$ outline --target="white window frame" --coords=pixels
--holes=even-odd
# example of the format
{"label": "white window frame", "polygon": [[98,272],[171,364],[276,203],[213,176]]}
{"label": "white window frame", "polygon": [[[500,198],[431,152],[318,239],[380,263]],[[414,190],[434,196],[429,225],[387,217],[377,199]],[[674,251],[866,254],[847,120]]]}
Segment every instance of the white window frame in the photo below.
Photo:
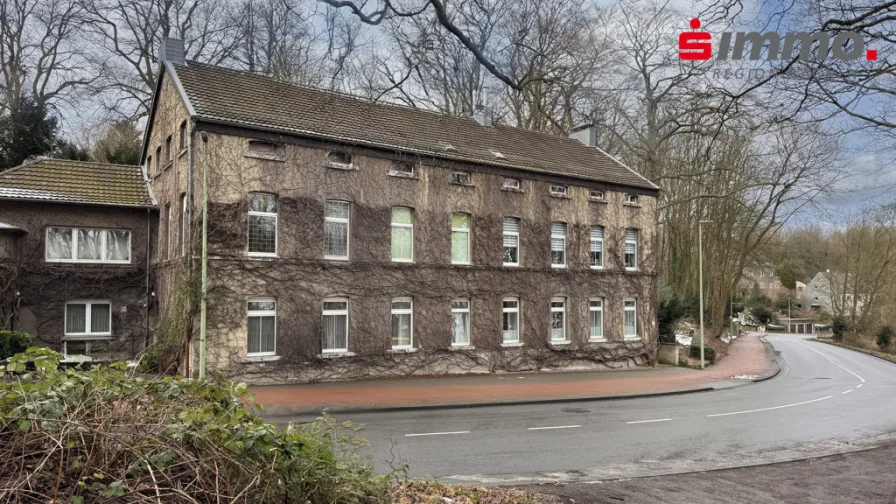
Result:
{"label": "white window frame", "polygon": [[[502,235],[502,257],[503,265],[506,266],[518,267],[521,263],[521,244],[520,235],[522,220],[516,217],[504,217],[504,221],[502,221],[503,228]],[[503,261],[503,253],[504,245],[503,241],[507,236],[515,237],[516,241],[516,262],[509,262]],[[507,219],[514,219],[517,223],[517,232],[507,231],[506,224]]]}
{"label": "white window frame", "polygon": [[[471,300],[468,298],[456,298],[451,301],[451,311],[452,315],[455,313],[467,313],[465,330],[468,341],[460,343],[455,342],[455,336],[453,332],[453,323],[452,321],[451,344],[452,347],[468,347],[472,345],[471,324]],[[466,308],[454,308],[454,302],[466,302]]]}
{"label": "white window frame", "polygon": [[[65,302],[64,325],[64,335],[65,339],[107,339],[112,338],[112,304],[110,300],[73,300]],[[85,326],[88,332],[79,333],[69,332],[68,323],[68,306],[74,304],[82,304],[86,305]],[[92,332],[92,306],[103,304],[109,305],[109,331],[100,333]]]}
{"label": "white window frame", "polygon": [[[458,265],[468,265],[472,264],[472,214],[461,212],[455,212],[451,214],[452,226],[451,231],[452,235],[451,246],[451,263]],[[467,261],[463,262],[454,260],[453,248],[454,244],[453,235],[455,232],[460,233],[467,233],[467,239],[466,241],[467,245]],[[467,217],[468,227],[467,229],[453,227],[453,217],[456,215],[463,215]]]}
{"label": "white window frame", "polygon": [[[45,233],[45,262],[60,263],[76,263],[99,264],[130,264],[133,256],[132,243],[132,232],[128,229],[98,228],[84,227],[60,226],[51,226],[46,226]],[[92,259],[77,259],[78,241],[78,230],[97,230],[101,231],[101,254],[103,258],[98,260]],[[56,229],[66,229],[71,230],[72,235],[71,248],[71,259],[63,259],[49,258],[48,255],[49,232],[51,228]],[[107,234],[111,231],[128,232],[128,260],[108,260],[104,259],[107,253]]]}
{"label": "white window frame", "polygon": [[[637,316],[637,298],[625,298],[623,301],[623,336],[624,340],[637,340],[641,338],[638,333]],[[625,334],[626,327],[625,320],[625,315],[631,311],[634,321],[635,334]],[[633,306],[628,306],[630,302]]]}
{"label": "white window frame", "polygon": [[[325,298],[321,306],[322,308],[322,320],[328,316],[345,316],[346,338],[345,347],[341,348],[329,349],[323,348],[324,343],[326,340],[326,336],[323,332],[325,325],[322,324],[321,342],[322,346],[322,353],[326,354],[337,353],[348,353],[350,325],[349,316],[349,299],[345,297],[333,297],[331,298]],[[323,309],[323,305],[327,303],[345,303],[345,309],[331,310]]]}
{"label": "white window frame", "polygon": [[[351,218],[352,210],[352,203],[344,200],[325,200],[324,214],[325,229],[327,222],[340,223],[346,223],[346,252],[345,256],[326,255],[326,242],[324,249],[324,259],[331,260],[348,261],[350,257]],[[330,203],[345,203],[348,207],[348,217],[331,217],[327,216],[327,208]]]}
{"label": "white window frame", "polygon": [[[250,298],[247,302],[247,340],[247,357],[258,357],[273,356],[277,355],[277,331],[278,327],[277,312],[277,300],[274,298],[258,297],[260,298]],[[274,350],[265,352],[248,352],[248,340],[249,336],[248,331],[248,319],[252,317],[270,317],[272,316],[274,320]],[[274,310],[248,310],[248,304],[255,302],[274,303]]]}
{"label": "white window frame", "polygon": [[[606,252],[606,244],[605,240],[606,228],[603,226],[592,226],[589,235],[589,265],[591,269],[602,269],[604,268]],[[600,243],[601,254],[600,257],[600,263],[597,265],[591,264],[591,255],[594,242],[595,243]],[[601,235],[600,239],[595,239],[593,235],[594,230],[599,228],[601,231]]]}
{"label": "white window frame", "polygon": [[[472,180],[472,176],[471,172],[465,171],[456,171],[451,172],[451,183],[455,185],[469,186],[473,186]],[[462,178],[466,178],[465,182],[461,180],[456,180],[456,175],[458,179]]]}
{"label": "white window frame", "polygon": [[[416,167],[414,163],[402,161],[393,161],[388,174],[392,176],[408,178],[416,178]],[[404,171],[397,169],[397,167],[410,168],[410,172]]]}
{"label": "white window frame", "polygon": [[640,204],[640,200],[638,195],[629,193],[626,193],[624,201],[626,205],[636,206]]}
{"label": "white window frame", "polygon": [[589,191],[589,199],[593,201],[598,201],[602,202],[606,201],[606,195],[605,191],[593,189]]}
{"label": "white window frame", "polygon": [[[502,299],[502,316],[501,320],[502,326],[502,344],[507,345],[511,345],[520,344],[522,339],[521,308],[521,300],[517,297],[507,297]],[[503,328],[505,315],[510,313],[515,314],[516,316],[517,333],[515,340],[507,340]],[[508,307],[503,304],[507,302],[516,302],[516,307]]]}
{"label": "white window frame", "polygon": [[[391,316],[402,315],[410,315],[410,332],[409,343],[406,345],[395,345],[394,341],[396,336],[393,331],[391,342],[392,340],[392,349],[408,349],[413,348],[414,332],[413,297],[400,297],[391,299]],[[395,308],[395,303],[402,302],[410,303],[410,308]]]}
{"label": "white window frame", "polygon": [[[395,258],[391,248],[391,232],[390,235],[390,253],[393,262],[399,262],[410,263],[414,262],[414,230],[415,212],[413,208],[408,207],[397,206],[390,209],[390,231],[391,231],[397,228],[407,229],[411,229],[410,245],[411,243],[411,255],[409,259],[399,258]],[[411,215],[411,224],[397,223],[393,220],[392,213],[395,208],[405,208],[409,210]]]}
{"label": "white window frame", "polygon": [[[277,257],[279,249],[279,215],[280,205],[279,198],[276,194],[261,192],[253,192],[249,194],[249,198],[256,194],[274,196],[277,211],[273,213],[249,210],[248,214],[249,216],[272,217],[274,220],[274,252],[258,252],[248,251],[249,230],[247,228],[247,252],[250,257]],[[251,224],[251,219],[248,219],[250,226]]]}
{"label": "white window frame", "polygon": [[568,186],[559,184],[552,184],[550,187],[550,192],[551,196],[555,197],[559,197],[563,198],[568,197],[569,191]]}
{"label": "white window frame", "polygon": [[502,183],[502,189],[514,191],[521,191],[521,180],[516,178],[508,177],[504,177]]}
{"label": "white window frame", "polygon": [[[350,170],[354,169],[354,156],[348,152],[340,151],[329,151],[326,156],[326,166],[332,168],[337,169]],[[344,163],[336,161],[331,160],[330,156],[334,154],[337,155],[343,155],[348,157],[349,163]]]}
{"label": "white window frame", "polygon": [[[553,243],[555,238],[562,238],[563,242],[563,263],[554,263],[552,256],[551,258],[551,268],[566,268],[568,263],[567,250],[568,223],[556,221],[551,223],[551,255],[553,255]],[[555,235],[553,228],[555,224],[562,224],[564,229],[562,237],[559,235]]]}
{"label": "white window frame", "polygon": [[[623,263],[626,271],[637,271],[639,266],[638,255],[638,245],[639,231],[636,229],[630,229],[625,230],[624,240],[623,255]],[[633,266],[625,266],[625,257],[627,254],[625,248],[630,242],[634,245],[633,262]],[[634,240],[629,240],[627,236],[630,230],[634,232]]]}
{"label": "white window frame", "polygon": [[[550,301],[550,312],[551,314],[549,324],[549,338],[551,343],[558,343],[569,342],[567,331],[567,326],[566,307],[567,301],[565,297],[553,297]],[[553,329],[553,313],[561,313],[563,321],[563,339],[555,339]],[[562,303],[562,306],[558,307],[553,306],[554,303]]]}
{"label": "white window frame", "polygon": [[[589,312],[589,341],[596,342],[603,342],[607,341],[604,329],[604,319],[603,312],[604,298],[600,297],[590,297],[588,306]],[[593,312],[600,312],[600,336],[596,336],[592,334],[592,327],[593,329],[591,318]],[[593,305],[597,302],[597,306]]]}

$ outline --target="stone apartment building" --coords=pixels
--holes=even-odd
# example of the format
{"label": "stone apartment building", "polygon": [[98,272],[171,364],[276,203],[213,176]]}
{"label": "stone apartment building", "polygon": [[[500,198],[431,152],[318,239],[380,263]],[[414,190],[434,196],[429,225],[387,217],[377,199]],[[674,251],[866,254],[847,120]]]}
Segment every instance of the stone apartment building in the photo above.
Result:
{"label": "stone apartment building", "polygon": [[[261,75],[184,60],[183,44],[168,38],[145,138],[143,164],[159,208],[156,288],[162,320],[174,310],[186,260],[200,242],[203,183],[208,183],[209,311],[208,368],[257,383],[351,379],[364,377],[642,365],[654,358],[657,339],[655,243],[658,187],[594,146],[594,130],[582,127],[568,139],[491,123],[489,117],[458,118],[285,83]],[[195,332],[189,345],[188,374],[196,373],[198,344]]]}

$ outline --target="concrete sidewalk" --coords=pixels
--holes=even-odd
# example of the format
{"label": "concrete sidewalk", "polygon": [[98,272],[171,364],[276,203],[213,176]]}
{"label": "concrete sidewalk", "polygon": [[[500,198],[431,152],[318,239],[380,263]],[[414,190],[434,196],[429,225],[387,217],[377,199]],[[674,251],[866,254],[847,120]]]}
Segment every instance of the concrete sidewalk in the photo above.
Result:
{"label": "concrete sidewalk", "polygon": [[254,387],[255,402],[264,406],[267,415],[277,416],[316,413],[325,409],[335,412],[439,407],[455,407],[581,400],[614,399],[696,392],[734,386],[774,376],[780,370],[769,345],[761,340],[760,334],[750,333],[736,340],[729,349],[729,353],[715,365],[702,371],[670,366],[614,371],[505,374],[428,378],[409,378],[316,384]]}

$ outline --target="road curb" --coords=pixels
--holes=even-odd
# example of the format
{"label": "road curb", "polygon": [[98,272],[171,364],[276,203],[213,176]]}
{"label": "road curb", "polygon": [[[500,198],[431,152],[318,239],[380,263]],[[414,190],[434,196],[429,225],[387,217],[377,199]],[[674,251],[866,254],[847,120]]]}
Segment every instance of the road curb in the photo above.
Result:
{"label": "road curb", "polygon": [[770,380],[778,376],[783,368],[779,353],[775,350],[773,345],[765,339],[765,336],[760,336],[760,339],[763,343],[770,361],[774,363],[775,369],[768,373],[752,381],[751,383],[758,383]]}
{"label": "road curb", "polygon": [[815,342],[844,349],[849,350],[873,357],[879,360],[892,364],[896,365],[896,362],[878,356],[864,349],[853,347],[822,340],[817,338],[807,338],[805,341]]}

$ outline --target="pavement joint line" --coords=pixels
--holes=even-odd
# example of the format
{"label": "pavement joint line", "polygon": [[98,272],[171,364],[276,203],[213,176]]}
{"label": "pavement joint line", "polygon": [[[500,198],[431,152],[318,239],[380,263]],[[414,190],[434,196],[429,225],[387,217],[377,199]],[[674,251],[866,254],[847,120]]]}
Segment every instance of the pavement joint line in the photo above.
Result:
{"label": "pavement joint line", "polygon": [[671,418],[666,418],[662,419],[647,420],[633,421],[627,421],[626,424],[640,424],[649,423],[664,422],[674,420]]}
{"label": "pavement joint line", "polygon": [[841,392],[843,394],[847,394],[852,392],[853,390],[854,389],[851,389]]}
{"label": "pavement joint line", "polygon": [[801,402],[778,406],[733,412],[714,414],[709,414],[705,416],[709,418],[714,417],[728,416],[732,415],[750,413],[768,411],[803,405],[818,402],[832,398],[834,396],[827,396],[820,398]]}
{"label": "pavement joint line", "polygon": [[566,426],[557,426],[535,427],[531,427],[526,430],[528,430],[532,431],[537,430],[543,430],[564,429],[579,428],[582,426],[580,425],[568,425]]}
{"label": "pavement joint line", "polygon": [[799,344],[803,346],[822,356],[823,357],[854,376],[859,379],[863,385],[866,381],[865,379],[856,373],[846,368],[846,367],[835,361],[831,358],[823,353],[809,346],[804,343]]}
{"label": "pavement joint line", "polygon": [[414,437],[427,436],[448,435],[452,435],[469,434],[471,431],[454,431],[452,432],[443,432],[423,433],[405,434],[405,437]]}

